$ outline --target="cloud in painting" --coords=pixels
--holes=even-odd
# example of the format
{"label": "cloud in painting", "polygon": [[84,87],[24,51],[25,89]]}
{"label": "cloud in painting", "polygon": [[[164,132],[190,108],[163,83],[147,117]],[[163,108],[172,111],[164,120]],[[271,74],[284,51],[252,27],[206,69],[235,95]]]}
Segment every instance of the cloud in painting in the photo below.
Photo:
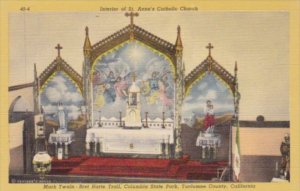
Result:
{"label": "cloud in painting", "polygon": [[57,102],[61,101],[62,97],[62,95],[60,91],[55,87],[50,87],[46,89],[46,96],[50,102]]}
{"label": "cloud in painting", "polygon": [[214,107],[215,114],[229,113],[233,113],[233,98],[231,93],[229,89],[221,82],[216,79],[214,75],[206,74],[203,79],[197,82],[193,86],[188,96],[186,96],[184,101],[183,108],[183,118],[189,118],[195,113],[198,115],[204,115],[204,107],[206,107],[206,101],[211,100]]}
{"label": "cloud in painting", "polygon": [[[172,72],[172,64],[162,56],[152,51],[146,46],[144,46],[134,41],[126,43],[117,49],[100,58],[95,67],[98,71],[106,74],[101,75],[101,82],[106,83],[111,86],[113,80],[107,78],[110,71],[113,71],[115,78],[119,76],[123,77],[128,76],[124,79],[130,85],[132,82],[132,77],[127,75],[135,71],[136,79],[136,84],[144,91],[141,95],[141,115],[144,116],[145,111],[149,111],[149,117],[152,118],[162,117],[162,113],[164,110],[166,118],[174,116],[174,108],[173,104],[167,106],[162,104],[162,100],[174,101],[174,78]],[[98,111],[101,110],[101,115],[107,118],[114,117],[118,118],[120,110],[125,117],[127,100],[123,98],[119,100],[117,96],[115,101],[108,101],[104,99],[105,103],[100,106],[96,104],[94,106],[94,118],[97,119]],[[151,81],[153,72],[157,72],[153,83],[159,83],[164,85],[158,86],[162,89],[155,89],[150,87],[150,79]],[[100,94],[94,94],[94,100],[100,99],[104,95],[105,99],[109,92],[108,89]],[[136,55],[136,53],[141,53],[140,55]],[[162,99],[167,98],[169,99]]]}
{"label": "cloud in painting", "polygon": [[62,102],[64,106],[68,119],[77,119],[81,112],[80,111],[80,107],[82,106],[83,102],[83,98],[79,91],[73,82],[62,72],[57,72],[55,76],[51,79],[49,81],[46,87],[45,86],[45,91],[41,93],[41,98],[42,104],[44,108],[45,113],[48,114],[53,115],[54,119],[58,109],[57,106],[58,102]]}

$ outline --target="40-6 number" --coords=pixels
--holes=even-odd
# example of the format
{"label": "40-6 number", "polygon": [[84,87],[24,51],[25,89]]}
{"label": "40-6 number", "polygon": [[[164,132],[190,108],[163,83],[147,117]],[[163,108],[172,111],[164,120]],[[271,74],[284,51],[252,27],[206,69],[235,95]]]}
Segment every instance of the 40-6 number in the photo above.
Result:
{"label": "40-6 number", "polygon": [[20,11],[30,11],[30,7],[22,7],[21,6]]}

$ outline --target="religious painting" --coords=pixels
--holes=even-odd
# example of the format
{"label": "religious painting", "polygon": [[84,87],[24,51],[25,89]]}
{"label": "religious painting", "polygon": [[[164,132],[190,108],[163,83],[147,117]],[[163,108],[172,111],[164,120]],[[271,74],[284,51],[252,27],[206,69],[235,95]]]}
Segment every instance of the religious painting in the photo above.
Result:
{"label": "religious painting", "polygon": [[57,114],[59,105],[62,104],[66,113],[65,121],[69,123],[74,125],[76,121],[78,122],[82,121],[82,112],[83,98],[79,88],[76,84],[66,73],[62,71],[58,71],[51,76],[50,77],[41,88],[40,98],[41,104],[41,109],[44,110],[46,116],[49,124],[56,124],[58,119],[58,115]]}
{"label": "religious painting", "polygon": [[[9,111],[10,149],[9,183],[14,183],[25,179],[57,183],[77,182],[110,183],[170,183],[180,183],[184,190],[186,184],[210,182],[214,189],[214,182],[259,182],[282,181],[289,182],[290,177],[289,100],[288,50],[289,40],[289,15],[281,12],[215,12],[193,11],[186,13],[166,7],[161,11],[149,11],[83,12],[50,12],[11,14],[9,27],[11,52],[9,57],[10,79],[8,92],[11,98]],[[274,43],[280,45],[281,49],[272,47]],[[272,133],[272,138],[264,136]],[[19,79],[20,73],[26,76]],[[20,108],[22,113],[14,112]],[[20,101],[29,100],[26,104]],[[258,34],[257,28],[262,29]],[[24,46],[15,46],[20,43]]]}
{"label": "religious painting", "polygon": [[128,93],[128,89],[132,83],[133,77],[141,91],[141,112],[143,116],[147,111],[150,119],[162,118],[162,113],[165,112],[165,117],[170,118],[174,118],[174,71],[175,73],[174,67],[169,58],[152,48],[139,41],[136,40],[132,41],[128,41],[119,45],[113,49],[108,51],[97,59],[93,65],[92,74],[93,72],[93,101],[94,119],[99,119],[99,111],[101,111],[101,115],[106,118],[119,117],[119,112],[122,112],[123,116],[125,115]]}
{"label": "religious painting", "polygon": [[184,101],[183,106],[183,122],[190,127],[196,128],[198,129],[207,130],[212,123],[216,126],[231,121],[234,114],[234,99],[233,94],[231,90],[228,85],[213,72],[207,72],[202,76],[195,82],[191,86],[187,91]]}

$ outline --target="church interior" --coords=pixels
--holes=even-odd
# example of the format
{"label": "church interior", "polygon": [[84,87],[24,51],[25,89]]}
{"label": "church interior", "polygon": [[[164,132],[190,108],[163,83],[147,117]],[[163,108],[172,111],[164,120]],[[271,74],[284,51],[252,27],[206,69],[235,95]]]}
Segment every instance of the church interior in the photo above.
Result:
{"label": "church interior", "polygon": [[[94,44],[89,38],[92,32],[87,25],[83,30],[85,37],[83,44],[83,60],[81,74],[72,68],[72,64],[67,63],[68,58],[64,58],[65,48],[60,44],[55,45],[56,57],[43,71],[37,71],[36,65],[32,68],[34,74],[32,82],[9,87],[10,103],[9,113],[10,145],[10,178],[33,179],[41,175],[54,182],[77,182],[77,177],[84,176],[87,182],[168,182],[221,181],[266,182],[274,181],[274,177],[283,180],[289,180],[289,136],[289,121],[265,121],[264,116],[260,115],[253,121],[240,119],[240,102],[246,101],[239,89],[239,62],[232,63],[232,71],[227,71],[214,57],[214,46],[210,43],[204,46],[203,50],[207,49],[207,56],[203,59],[199,58],[200,64],[187,73],[185,67],[184,56],[184,33],[178,25],[173,44],[145,30],[134,23],[139,14],[131,12],[124,15],[130,19],[130,24]],[[258,144],[264,144],[263,135],[272,131],[273,139],[268,141],[266,146],[257,147],[246,143],[254,141]],[[23,105],[28,106],[31,110],[18,110]]]}

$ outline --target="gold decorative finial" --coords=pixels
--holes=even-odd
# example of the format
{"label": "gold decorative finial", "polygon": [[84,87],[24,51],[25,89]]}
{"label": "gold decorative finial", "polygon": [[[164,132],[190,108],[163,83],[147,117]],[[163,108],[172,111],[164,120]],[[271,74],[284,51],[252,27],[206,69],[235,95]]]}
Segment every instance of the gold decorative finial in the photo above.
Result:
{"label": "gold decorative finial", "polygon": [[89,56],[90,54],[90,52],[92,48],[91,43],[89,37],[89,29],[86,25],[85,29],[86,35],[83,50],[84,48],[84,54],[85,56]]}
{"label": "gold decorative finial", "polygon": [[34,73],[35,79],[37,76],[37,70],[36,63],[34,63]]}
{"label": "gold decorative finial", "polygon": [[58,44],[55,48],[55,50],[56,48],[58,52],[58,56],[56,57],[60,57],[60,50],[64,48],[62,47],[61,47],[59,43]]}
{"label": "gold decorative finial", "polygon": [[210,42],[207,47],[206,45],[206,47],[209,51],[209,56],[211,56],[211,49],[213,49],[214,48]]}
{"label": "gold decorative finial", "polygon": [[89,30],[87,26],[85,27],[86,35],[87,37],[89,34]]}
{"label": "gold decorative finial", "polygon": [[178,52],[182,51],[183,47],[182,41],[181,38],[181,29],[180,25],[178,25],[177,30],[177,38],[175,44],[177,52]]}

